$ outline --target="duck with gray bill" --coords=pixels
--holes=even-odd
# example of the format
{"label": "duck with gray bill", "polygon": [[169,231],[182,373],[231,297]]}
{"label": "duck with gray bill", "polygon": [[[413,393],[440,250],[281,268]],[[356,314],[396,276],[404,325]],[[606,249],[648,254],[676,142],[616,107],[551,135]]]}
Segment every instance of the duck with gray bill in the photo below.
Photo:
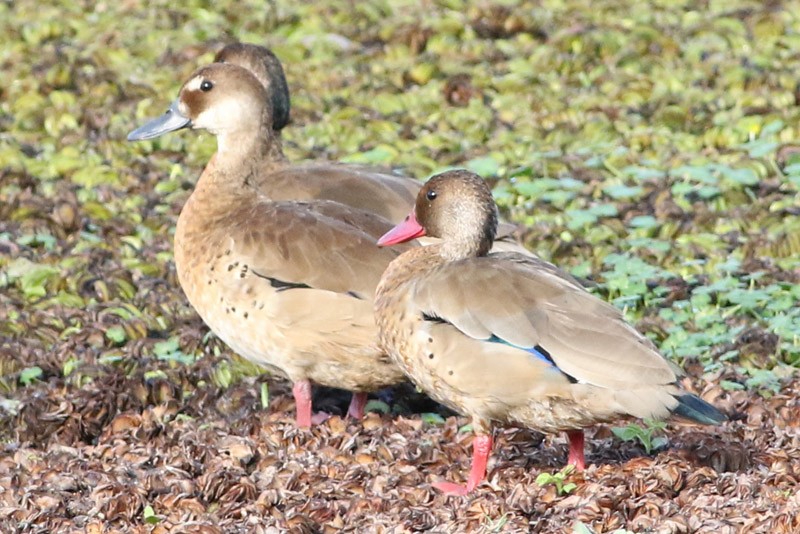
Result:
{"label": "duck with gray bill", "polygon": [[174,246],[177,277],[191,304],[214,333],[238,354],[292,381],[297,408],[297,426],[307,427],[325,416],[312,417],[311,383],[352,390],[353,398],[348,413],[359,419],[363,414],[367,393],[405,380],[403,374],[378,346],[378,334],[372,311],[372,298],[378,281],[389,262],[401,252],[375,247],[375,240],[392,227],[388,221],[373,213],[328,200],[275,200],[258,185],[269,180],[269,164],[275,142],[271,104],[264,86],[246,69],[229,63],[216,63],[197,70],[183,86],[169,113],[133,131],[130,139],[150,138],[183,128],[205,129],[217,136],[217,152],[205,168],[178,219]]}

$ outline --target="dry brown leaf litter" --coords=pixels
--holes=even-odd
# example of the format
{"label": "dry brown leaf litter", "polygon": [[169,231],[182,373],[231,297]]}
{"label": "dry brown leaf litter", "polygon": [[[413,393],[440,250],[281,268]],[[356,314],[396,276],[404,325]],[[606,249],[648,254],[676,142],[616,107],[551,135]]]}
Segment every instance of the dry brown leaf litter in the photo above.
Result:
{"label": "dry brown leaf litter", "polygon": [[[9,421],[18,442],[5,445],[0,463],[0,527],[3,531],[46,532],[98,531],[165,532],[270,532],[270,528],[295,532],[417,532],[513,531],[562,532],[579,520],[602,532],[624,527],[639,532],[797,532],[800,526],[796,486],[800,471],[800,381],[789,384],[781,394],[765,399],[743,391],[707,393],[734,417],[722,429],[669,425],[670,446],[649,458],[635,445],[612,438],[604,425],[589,433],[588,458],[592,465],[583,473],[568,477],[579,485],[573,494],[558,496],[553,486],[540,487],[534,480],[539,473],[557,471],[565,460],[566,446],[561,437],[544,437],[526,430],[510,429],[499,432],[487,483],[465,499],[441,496],[428,485],[432,480],[465,478],[469,463],[471,434],[457,431],[466,420],[452,416],[441,426],[424,424],[418,417],[369,415],[361,424],[336,417],[309,432],[294,428],[291,399],[283,385],[275,382],[271,412],[261,410],[253,393],[257,385],[243,383],[224,392],[211,388],[186,400],[168,383],[114,375],[101,378],[80,388],[69,386],[43,388],[20,408],[19,417]],[[144,508],[151,505],[159,523],[145,524]]]}

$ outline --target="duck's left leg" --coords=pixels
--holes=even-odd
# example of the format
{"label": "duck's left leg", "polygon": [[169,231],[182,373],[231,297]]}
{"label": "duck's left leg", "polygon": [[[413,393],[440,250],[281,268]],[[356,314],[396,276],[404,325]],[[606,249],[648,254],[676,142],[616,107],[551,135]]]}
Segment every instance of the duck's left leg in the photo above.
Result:
{"label": "duck's left leg", "polygon": [[312,388],[311,383],[307,378],[294,383],[292,390],[296,403],[296,423],[299,428],[309,428],[314,424],[320,424],[330,418],[330,414],[320,412],[312,415]]}
{"label": "duck's left leg", "polygon": [[582,429],[570,430],[566,432],[569,440],[569,445],[568,464],[574,465],[577,471],[583,471],[585,468],[585,461],[584,450],[585,446],[584,441],[584,433]]}

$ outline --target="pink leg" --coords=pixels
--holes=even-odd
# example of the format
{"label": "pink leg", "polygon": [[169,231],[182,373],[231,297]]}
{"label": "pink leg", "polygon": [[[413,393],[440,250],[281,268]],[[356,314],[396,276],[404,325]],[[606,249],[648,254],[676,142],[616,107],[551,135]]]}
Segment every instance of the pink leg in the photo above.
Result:
{"label": "pink leg", "polygon": [[351,417],[357,420],[361,420],[364,416],[365,411],[365,407],[367,403],[368,397],[367,393],[359,392],[354,392],[349,406],[347,414]]}
{"label": "pink leg", "polygon": [[296,423],[298,427],[305,428],[311,428],[312,399],[311,394],[311,384],[309,380],[296,381],[293,386],[292,390],[296,403]]}
{"label": "pink leg", "polygon": [[584,445],[584,434],[583,429],[566,431],[569,441],[569,447],[568,464],[574,465],[577,471],[583,471],[585,468]]}
{"label": "pink leg", "polygon": [[447,495],[465,495],[475,489],[478,485],[485,477],[488,458],[492,448],[492,435],[476,435],[473,441],[473,457],[470,475],[466,486],[462,486],[454,483],[446,482],[441,482],[435,483],[432,485]]}
{"label": "pink leg", "polygon": [[311,384],[309,380],[302,380],[295,383],[292,390],[296,403],[296,423],[299,428],[309,428],[313,425],[320,424],[331,418],[329,414],[322,412],[312,414],[312,395]]}

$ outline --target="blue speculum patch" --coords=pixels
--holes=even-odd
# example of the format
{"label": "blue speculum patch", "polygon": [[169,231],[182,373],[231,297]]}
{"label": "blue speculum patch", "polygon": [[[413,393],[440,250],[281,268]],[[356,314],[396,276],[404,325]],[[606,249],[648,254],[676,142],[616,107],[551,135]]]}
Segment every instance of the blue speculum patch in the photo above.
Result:
{"label": "blue speculum patch", "polygon": [[546,350],[539,346],[529,347],[521,347],[512,344],[494,335],[493,335],[487,340],[490,342],[500,343],[524,350],[544,362],[554,366],[556,366],[550,355]]}

